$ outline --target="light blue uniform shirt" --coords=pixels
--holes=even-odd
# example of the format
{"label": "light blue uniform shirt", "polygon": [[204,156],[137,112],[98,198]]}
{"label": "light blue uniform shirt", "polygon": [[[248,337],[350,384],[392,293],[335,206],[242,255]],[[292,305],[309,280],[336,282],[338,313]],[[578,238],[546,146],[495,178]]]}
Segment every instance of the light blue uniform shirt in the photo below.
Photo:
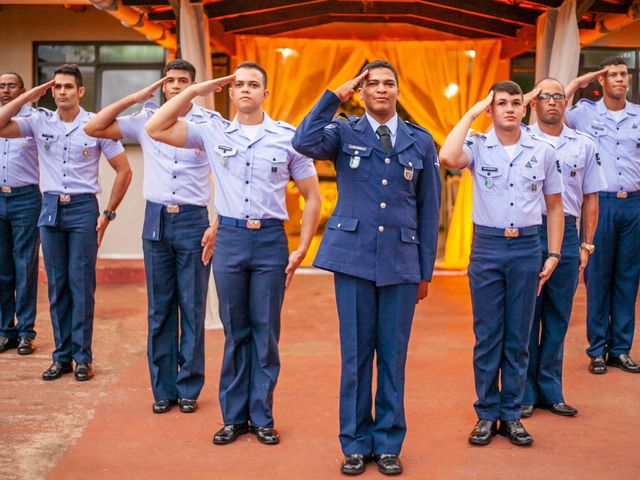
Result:
{"label": "light blue uniform shirt", "polygon": [[640,190],[640,106],[627,101],[620,121],[616,121],[606,107],[603,100],[595,102],[586,99],[582,99],[565,113],[568,122],[571,127],[586,133],[592,137],[596,143],[607,183],[605,191],[614,192],[622,191],[633,192]]}
{"label": "light blue uniform shirt", "polygon": [[[30,185],[39,185],[39,180],[38,157],[36,143],[32,137],[26,137],[24,138],[0,138],[0,144],[2,152],[0,178],[0,187],[18,187]],[[32,114],[33,108],[24,105],[18,113],[16,117],[23,117]]]}
{"label": "light blue uniform shirt", "polygon": [[[210,198],[210,165],[205,152],[201,149],[177,148],[151,139],[143,127],[160,106],[153,102],[147,102],[140,112],[117,118],[117,122],[123,138],[135,140],[141,145],[143,152],[144,165],[143,196],[146,200],[165,205],[188,205],[207,206]],[[193,104],[185,119],[196,122],[208,120],[212,113]]]}
{"label": "light blue uniform shirt", "polygon": [[38,108],[27,116],[14,118],[19,127],[21,137],[33,137],[36,142],[40,164],[40,191],[55,194],[70,194],[97,193],[101,191],[98,181],[100,156],[102,152],[108,160],[125,151],[122,144],[117,141],[91,137],[84,132],[84,126],[94,115],[81,108],[68,131],[57,113],[43,108]]}
{"label": "light blue uniform shirt", "polygon": [[[557,143],[541,131],[537,123],[530,127],[531,131],[536,135],[546,139],[555,145],[557,157],[560,161],[565,190],[562,194],[564,214],[580,217],[583,200],[583,195],[597,192],[605,189],[607,185],[602,167],[599,159],[596,145],[590,137],[582,132],[576,131],[564,125],[561,134],[557,139]],[[542,213],[546,216],[546,204],[542,200]]]}
{"label": "light blue uniform shirt", "polygon": [[542,224],[541,202],[544,194],[557,194],[563,191],[562,177],[555,151],[552,145],[521,128],[520,139],[516,145],[514,157],[512,161],[492,129],[487,135],[472,135],[467,137],[463,149],[469,160],[469,168],[474,181],[472,219],[475,224],[494,228],[519,228]]}
{"label": "light blue uniform shirt", "polygon": [[294,127],[284,122],[274,121],[265,113],[261,128],[253,140],[245,136],[237,119],[230,123],[220,117],[212,116],[209,120],[197,123],[189,122],[186,147],[202,149],[206,151],[213,170],[216,184],[215,209],[219,215],[241,219],[263,219],[270,218],[284,220],[288,219],[286,204],[286,189],[289,179],[300,180],[316,175],[316,171],[312,160],[296,152],[291,145],[291,140],[295,131]]}

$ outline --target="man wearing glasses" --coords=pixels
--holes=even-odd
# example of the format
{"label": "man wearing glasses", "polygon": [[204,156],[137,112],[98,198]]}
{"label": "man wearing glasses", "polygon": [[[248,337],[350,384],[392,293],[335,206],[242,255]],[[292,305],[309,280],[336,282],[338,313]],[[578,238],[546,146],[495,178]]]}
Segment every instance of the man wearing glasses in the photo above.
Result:
{"label": "man wearing glasses", "polygon": [[598,148],[606,181],[608,186],[599,193],[598,227],[592,245],[587,246],[594,253],[585,272],[587,291],[587,335],[589,343],[587,353],[591,359],[589,371],[594,374],[603,374],[607,372],[607,364],[632,373],[640,373],[640,368],[629,355],[632,345],[635,323],[635,306],[640,276],[640,153],[640,106],[627,101],[626,96],[629,86],[628,68],[624,60],[617,57],[609,57],[600,64],[603,70],[577,78],[567,86],[567,95],[571,94],[580,86],[585,86],[597,77],[603,91],[603,98],[595,103],[583,98],[565,114],[569,126],[584,131],[593,137]]}
{"label": "man wearing glasses", "polygon": [[[22,138],[0,138],[0,326],[0,353],[15,348],[20,355],[27,355],[33,353],[35,347],[33,341],[36,335],[34,328],[36,314],[39,237],[37,223],[41,202],[37,148],[33,137]],[[25,92],[23,79],[16,72],[8,72],[0,75],[0,102],[2,106],[7,104]],[[30,115],[32,111],[31,106],[23,105],[16,116],[23,117]]]}
{"label": "man wearing glasses", "polygon": [[[560,162],[565,190],[562,196],[565,224],[560,261],[553,274],[545,284],[537,300],[529,347],[529,362],[526,385],[521,410],[521,417],[528,417],[533,414],[535,407],[546,408],[556,415],[575,416],[578,410],[564,402],[562,384],[563,348],[571,314],[573,298],[577,287],[579,274],[587,265],[597,224],[598,210],[598,191],[607,187],[595,144],[587,135],[569,128],[562,123],[567,103],[563,85],[556,79],[549,78],[539,81],[534,90],[538,94],[531,102],[531,107],[535,110],[537,123],[531,126],[531,132],[553,144]],[[543,228],[539,231],[544,257],[548,252],[546,227],[547,221],[547,207],[543,204]],[[580,216],[582,220],[582,245],[580,246],[576,221]]]}

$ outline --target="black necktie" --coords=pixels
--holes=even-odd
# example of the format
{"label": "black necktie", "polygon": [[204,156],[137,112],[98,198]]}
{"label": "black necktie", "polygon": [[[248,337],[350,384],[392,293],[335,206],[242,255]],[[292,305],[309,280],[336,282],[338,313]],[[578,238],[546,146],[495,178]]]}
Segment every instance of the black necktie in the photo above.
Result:
{"label": "black necktie", "polygon": [[381,125],[377,128],[376,132],[380,138],[380,142],[382,147],[388,155],[392,150],[392,144],[391,140],[390,129],[385,125]]}

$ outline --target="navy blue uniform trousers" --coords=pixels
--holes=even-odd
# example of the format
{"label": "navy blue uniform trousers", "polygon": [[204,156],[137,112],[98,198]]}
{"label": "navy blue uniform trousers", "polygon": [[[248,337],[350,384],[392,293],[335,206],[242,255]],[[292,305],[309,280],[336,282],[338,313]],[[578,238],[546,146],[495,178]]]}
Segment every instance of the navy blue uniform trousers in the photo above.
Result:
{"label": "navy blue uniform trousers", "polygon": [[631,193],[627,199],[617,199],[615,193],[599,192],[599,219],[594,241],[596,248],[585,270],[585,279],[587,290],[587,336],[589,344],[587,354],[591,357],[608,354],[615,356],[629,353],[632,345],[635,326],[635,307],[640,276],[640,192]]}
{"label": "navy blue uniform trousers", "polygon": [[[562,384],[562,371],[564,343],[570,320],[574,295],[578,284],[579,269],[579,241],[575,216],[565,216],[565,227],[560,261],[553,273],[544,285],[536,303],[536,307],[529,346],[529,362],[526,388],[522,403],[527,405],[564,403]],[[543,259],[547,258],[548,248],[546,225],[546,216],[543,216],[543,225],[540,232]]]}
{"label": "navy blue uniform trousers", "polygon": [[94,315],[94,298],[96,283],[97,237],[96,226],[99,210],[97,199],[93,194],[72,195],[69,203],[58,203],[58,195],[44,193],[39,222],[45,268],[47,275],[50,309],[55,345],[55,349],[52,356],[54,361],[69,362],[73,359],[78,363],[92,363],[92,351],[91,347]]}
{"label": "navy blue uniform trousers", "polygon": [[473,312],[473,326],[476,339],[473,358],[475,382],[477,398],[474,406],[479,419],[510,421],[519,419],[521,404],[525,387],[528,362],[528,347],[535,306],[542,255],[538,227],[527,227],[535,233],[514,238],[507,238],[485,233],[487,228],[475,226],[468,272]]}
{"label": "navy blue uniform trousers", "polygon": [[219,388],[219,398],[224,424],[242,424],[248,422],[257,427],[273,427],[273,395],[280,369],[278,345],[280,333],[280,315],[284,297],[285,269],[288,262],[288,252],[287,241],[282,222],[273,220],[276,224],[267,225],[268,221],[263,221],[263,227],[258,230],[250,230],[242,226],[243,222],[221,216],[213,258],[213,270],[219,302],[219,311],[225,334],[225,341]]}
{"label": "navy blue uniform trousers", "polygon": [[[340,327],[341,354],[340,417],[340,443],[344,454],[399,454],[406,434],[406,426],[404,410],[404,390],[406,357],[417,292],[418,284],[401,284],[385,286],[376,286],[375,282],[341,273],[335,273],[334,280]],[[372,385],[374,352],[376,357],[377,385],[375,400],[375,419],[372,415]]]}
{"label": "navy blue uniform trousers", "polygon": [[151,385],[155,400],[197,399],[204,384],[205,359],[204,327],[207,291],[210,273],[210,263],[204,266],[201,260],[203,248],[200,241],[209,225],[207,207],[182,205],[179,213],[168,213],[165,207],[148,201],[145,213],[145,224],[154,223],[159,226],[159,233],[154,241],[143,237],[143,247],[148,303],[148,341],[147,348]]}
{"label": "navy blue uniform trousers", "polygon": [[12,188],[12,193],[0,193],[0,336],[12,339],[23,336],[35,339],[36,333],[34,329],[36,314],[38,275],[39,235],[37,223],[41,206],[41,195],[37,185]]}

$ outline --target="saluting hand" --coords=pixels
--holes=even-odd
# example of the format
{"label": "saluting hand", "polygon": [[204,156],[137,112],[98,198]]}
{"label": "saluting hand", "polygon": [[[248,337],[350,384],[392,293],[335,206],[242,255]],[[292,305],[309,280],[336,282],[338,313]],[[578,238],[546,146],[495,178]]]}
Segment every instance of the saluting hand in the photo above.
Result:
{"label": "saluting hand", "polygon": [[41,97],[45,95],[50,88],[54,85],[55,81],[53,79],[45,83],[35,87],[29,90],[23,94],[26,102],[33,103],[37,102]]}
{"label": "saluting hand", "polygon": [[166,81],[168,77],[165,76],[159,80],[148,86],[130,95],[129,98],[137,104],[139,103],[143,103],[152,98],[156,90],[162,86]]}
{"label": "saluting hand", "polygon": [[215,240],[217,233],[217,226],[211,226],[206,229],[201,241],[201,246],[203,247],[201,260],[204,266],[208,264],[212,256],[214,248]]}
{"label": "saluting hand", "polygon": [[235,78],[235,74],[227,76],[194,84],[189,87],[197,96],[205,96],[222,90],[222,87],[232,82]]}
{"label": "saluting hand", "polygon": [[523,95],[523,102],[525,106],[529,104],[531,100],[533,100],[540,94],[541,90],[538,86],[529,92]]}
{"label": "saluting hand", "polygon": [[109,219],[103,214],[98,216],[96,228],[97,236],[97,244],[98,248],[100,247],[107,227],[109,223]]}
{"label": "saluting hand", "polygon": [[296,270],[300,265],[302,261],[306,255],[306,252],[295,250],[289,256],[289,261],[287,266],[285,270],[286,277],[285,282],[285,289],[288,288],[293,278],[294,274]]}
{"label": "saluting hand", "polygon": [[608,68],[606,68],[593,72],[589,72],[581,76],[577,77],[573,82],[577,84],[580,88],[586,88],[591,83],[596,80],[598,76],[602,75],[606,75],[608,71]]}
{"label": "saluting hand", "polygon": [[539,275],[540,280],[539,282],[539,286],[537,294],[539,296],[543,287],[543,286],[550,277],[553,272],[558,265],[559,261],[556,257],[548,257],[543,264],[543,268]]}
{"label": "saluting hand", "polygon": [[332,92],[339,98],[341,103],[346,101],[350,99],[361,82],[368,74],[370,70],[366,70],[359,75],[353,79],[348,81],[341,86]]}
{"label": "saluting hand", "polygon": [[474,120],[481,114],[485,111],[485,110],[491,103],[495,94],[492,89],[487,96],[482,100],[476,103],[468,112]]}

